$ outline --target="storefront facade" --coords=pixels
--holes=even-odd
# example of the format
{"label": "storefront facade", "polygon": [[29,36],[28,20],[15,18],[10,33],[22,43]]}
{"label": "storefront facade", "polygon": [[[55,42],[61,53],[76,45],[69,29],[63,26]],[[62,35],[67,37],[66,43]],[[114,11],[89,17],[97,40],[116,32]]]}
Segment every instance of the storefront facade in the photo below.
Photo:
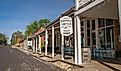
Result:
{"label": "storefront facade", "polygon": [[[46,26],[46,28],[44,31],[45,49],[45,55],[48,55],[48,49],[50,49],[51,54],[52,52],[52,57],[54,57],[54,53],[61,53],[61,44],[62,38],[60,32],[60,23],[59,21],[62,16],[68,16],[72,17],[73,21],[73,34],[65,38],[64,43],[65,41],[65,46],[71,47],[75,50],[73,50],[74,56],[74,60],[75,64],[81,64],[83,63],[82,56],[82,48],[85,47],[90,48],[91,50],[91,54],[92,58],[101,58],[99,59],[106,58],[115,58],[116,54],[117,51],[121,52],[121,38],[120,34],[121,30],[120,26],[121,26],[119,22],[120,22],[120,9],[119,5],[121,1],[115,0],[75,0],[76,5],[74,10],[74,7],[65,12],[65,13],[52,22],[50,25]],[[39,48],[41,51],[41,40],[40,40],[42,32],[38,32],[40,33],[35,35],[33,42],[35,49],[33,49],[36,53],[36,49]]]}
{"label": "storefront facade", "polygon": [[[80,27],[76,27],[79,28],[76,30],[80,30],[79,32],[77,31],[78,36],[81,36],[80,40],[81,40],[82,41],[77,40],[79,41],[76,41],[81,43],[81,45],[79,44],[77,44],[78,47],[76,48],[83,47],[87,47],[91,48],[92,56],[92,57],[99,58],[115,58],[116,54],[117,51],[121,51],[120,42],[120,22],[119,24],[120,20],[119,9],[120,7],[118,5],[118,0],[77,0],[78,2],[76,3],[77,7],[76,5],[77,12],[76,10],[75,15],[78,19],[75,20],[79,20],[75,23]],[[80,58],[82,57],[80,53]],[[81,60],[80,63],[82,63]],[[79,39],[79,37],[77,38]]]}

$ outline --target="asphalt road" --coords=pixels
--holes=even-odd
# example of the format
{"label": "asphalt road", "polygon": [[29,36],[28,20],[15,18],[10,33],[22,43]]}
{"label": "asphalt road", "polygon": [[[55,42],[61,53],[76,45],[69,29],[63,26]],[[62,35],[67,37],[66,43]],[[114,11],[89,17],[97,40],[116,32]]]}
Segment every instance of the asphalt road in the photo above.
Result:
{"label": "asphalt road", "polygon": [[52,66],[48,64],[43,62],[40,60],[39,61],[33,57],[26,54],[14,48],[8,47],[2,47],[4,48],[0,48],[0,71],[58,71],[58,69],[57,69]]}

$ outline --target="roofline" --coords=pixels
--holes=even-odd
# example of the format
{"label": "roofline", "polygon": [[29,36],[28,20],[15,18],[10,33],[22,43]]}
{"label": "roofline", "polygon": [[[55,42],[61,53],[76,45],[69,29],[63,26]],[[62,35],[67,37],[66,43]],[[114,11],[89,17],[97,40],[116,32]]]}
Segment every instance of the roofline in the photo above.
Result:
{"label": "roofline", "polygon": [[72,7],[64,11],[66,12],[63,13],[54,20],[48,25],[44,28],[46,28],[52,25],[56,22],[60,20],[59,19],[63,16],[68,15],[71,11],[72,13],[74,9],[75,11],[74,7],[75,9],[75,6],[72,6]]}

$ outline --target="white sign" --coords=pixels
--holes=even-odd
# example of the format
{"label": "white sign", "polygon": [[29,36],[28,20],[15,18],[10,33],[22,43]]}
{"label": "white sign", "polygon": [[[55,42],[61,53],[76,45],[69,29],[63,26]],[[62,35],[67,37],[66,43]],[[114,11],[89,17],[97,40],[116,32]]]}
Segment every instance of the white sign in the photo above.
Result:
{"label": "white sign", "polygon": [[73,33],[72,26],[72,18],[67,16],[62,16],[64,17],[60,18],[60,31],[63,36],[68,36],[72,34]]}
{"label": "white sign", "polygon": [[32,41],[28,41],[28,46],[32,46]]}

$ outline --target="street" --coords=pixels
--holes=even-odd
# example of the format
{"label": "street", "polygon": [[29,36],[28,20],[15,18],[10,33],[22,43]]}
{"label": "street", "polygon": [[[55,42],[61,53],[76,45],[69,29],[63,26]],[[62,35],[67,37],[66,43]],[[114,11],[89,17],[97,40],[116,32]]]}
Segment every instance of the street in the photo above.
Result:
{"label": "street", "polygon": [[4,48],[0,48],[0,71],[58,71],[58,70],[49,64],[45,63],[47,64],[43,63],[40,59],[39,61],[35,59],[35,58],[24,53],[14,48],[8,47],[2,47]]}

